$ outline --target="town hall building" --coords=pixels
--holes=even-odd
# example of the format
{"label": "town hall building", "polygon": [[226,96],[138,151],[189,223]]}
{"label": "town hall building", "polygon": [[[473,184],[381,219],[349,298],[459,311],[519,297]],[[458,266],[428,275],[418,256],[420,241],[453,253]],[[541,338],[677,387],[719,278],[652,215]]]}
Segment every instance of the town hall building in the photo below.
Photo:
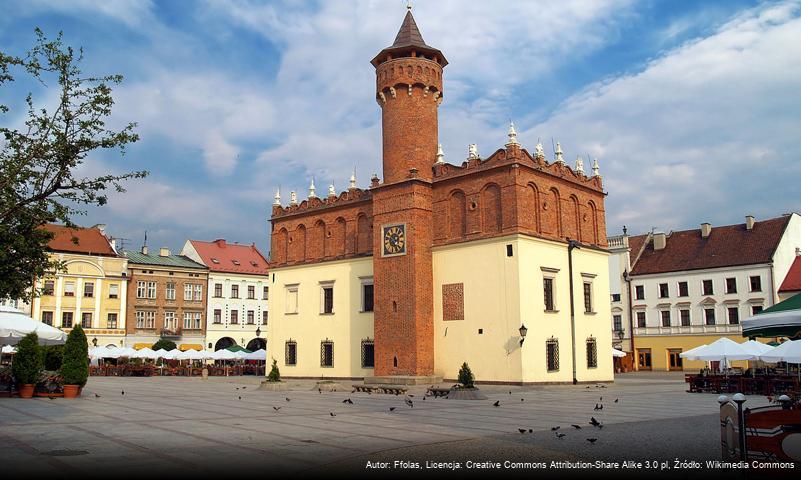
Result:
{"label": "town hall building", "polygon": [[469,363],[477,381],[520,384],[612,381],[609,281],[603,186],[596,162],[588,176],[580,159],[574,168],[566,165],[558,144],[553,161],[547,160],[540,144],[532,154],[520,145],[512,124],[505,147],[482,159],[472,144],[465,162],[446,163],[438,138],[438,109],[444,98],[443,69],[449,64],[442,52],[425,43],[409,9],[394,43],[381,51],[371,61],[376,73],[375,99],[382,114],[383,180],[374,176],[368,189],[358,188],[352,176],[349,190],[318,197],[311,187],[308,198],[298,203],[296,191],[291,193],[289,205],[282,205],[279,192],[273,205],[270,267],[271,317],[267,328],[268,354],[277,360],[283,377],[363,379],[367,382],[422,383],[455,379],[463,361]]}

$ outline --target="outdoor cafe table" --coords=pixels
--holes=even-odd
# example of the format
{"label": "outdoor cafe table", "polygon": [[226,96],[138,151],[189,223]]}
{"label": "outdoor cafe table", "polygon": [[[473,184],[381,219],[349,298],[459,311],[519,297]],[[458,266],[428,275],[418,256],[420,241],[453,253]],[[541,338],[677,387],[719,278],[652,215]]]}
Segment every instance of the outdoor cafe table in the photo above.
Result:
{"label": "outdoor cafe table", "polygon": [[733,375],[709,375],[687,374],[684,379],[689,385],[689,392],[735,393],[740,392],[746,394],[772,395],[785,393],[794,394],[801,391],[801,383],[797,376],[783,375],[759,375],[755,376]]}

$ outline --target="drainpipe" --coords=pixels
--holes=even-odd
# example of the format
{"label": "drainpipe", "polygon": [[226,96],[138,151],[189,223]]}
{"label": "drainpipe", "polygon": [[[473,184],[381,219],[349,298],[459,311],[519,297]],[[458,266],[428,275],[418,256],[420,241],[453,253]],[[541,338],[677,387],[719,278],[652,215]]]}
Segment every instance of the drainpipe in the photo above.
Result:
{"label": "drainpipe", "polygon": [[626,283],[627,287],[628,311],[628,317],[630,340],[630,348],[633,356],[635,355],[634,340],[633,312],[633,305],[631,291],[631,282],[630,275],[627,270],[624,273],[624,279]]}
{"label": "drainpipe", "polygon": [[581,248],[577,241],[568,239],[568,252],[569,274],[570,313],[571,325],[572,366],[573,384],[577,385],[576,337],[575,330],[575,319],[574,296],[573,276],[572,255],[573,249]]}

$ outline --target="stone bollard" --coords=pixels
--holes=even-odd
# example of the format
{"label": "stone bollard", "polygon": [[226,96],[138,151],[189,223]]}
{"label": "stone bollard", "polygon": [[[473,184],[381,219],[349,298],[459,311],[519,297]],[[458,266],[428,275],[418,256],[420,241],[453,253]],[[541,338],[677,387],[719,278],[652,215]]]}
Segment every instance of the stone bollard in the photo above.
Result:
{"label": "stone bollard", "polygon": [[206,369],[205,366],[202,370],[202,379],[204,380],[208,380],[209,376],[209,372],[207,367]]}

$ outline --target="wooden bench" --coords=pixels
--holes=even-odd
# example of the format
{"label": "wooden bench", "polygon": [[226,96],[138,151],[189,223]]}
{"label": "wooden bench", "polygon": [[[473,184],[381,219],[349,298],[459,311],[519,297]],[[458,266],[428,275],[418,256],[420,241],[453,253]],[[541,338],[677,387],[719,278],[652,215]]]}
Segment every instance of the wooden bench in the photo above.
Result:
{"label": "wooden bench", "polygon": [[407,388],[399,386],[385,385],[375,385],[353,384],[353,391],[356,392],[367,393],[371,394],[374,393],[391,394],[398,395],[407,393]]}
{"label": "wooden bench", "polygon": [[426,396],[432,396],[436,398],[439,397],[446,397],[450,393],[451,389],[449,388],[429,387],[426,393]]}

